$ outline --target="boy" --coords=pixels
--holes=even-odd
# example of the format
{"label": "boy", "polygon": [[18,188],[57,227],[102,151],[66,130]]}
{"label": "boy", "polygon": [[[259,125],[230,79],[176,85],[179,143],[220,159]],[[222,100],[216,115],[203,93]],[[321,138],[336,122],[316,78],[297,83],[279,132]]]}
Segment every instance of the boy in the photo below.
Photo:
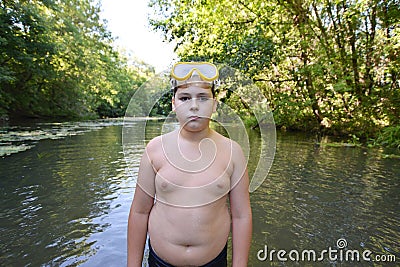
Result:
{"label": "boy", "polygon": [[[245,159],[240,146],[235,142],[210,129],[209,124],[212,113],[216,111],[217,102],[214,97],[214,88],[217,84],[218,74],[217,68],[213,64],[202,62],[184,62],[175,64],[171,73],[174,94],[172,100],[172,106],[180,125],[180,129],[155,138],[149,142],[142,157],[139,170],[138,181],[128,220],[128,266],[141,266],[147,233],[149,237],[149,266],[227,266],[227,243],[229,234],[232,227],[232,266],[247,266],[252,230],[252,219],[248,188],[249,183]],[[228,196],[230,207],[226,205]]]}

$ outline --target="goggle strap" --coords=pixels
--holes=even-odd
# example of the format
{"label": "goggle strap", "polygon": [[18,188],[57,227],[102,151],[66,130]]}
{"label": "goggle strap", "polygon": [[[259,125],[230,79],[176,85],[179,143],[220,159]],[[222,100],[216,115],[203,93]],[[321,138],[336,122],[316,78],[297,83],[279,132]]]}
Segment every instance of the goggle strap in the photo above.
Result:
{"label": "goggle strap", "polygon": [[[173,90],[180,87],[181,86],[187,85],[190,84],[198,83],[202,83],[204,81],[197,81],[189,82],[179,85],[178,86],[176,80],[172,80],[170,81],[171,85],[171,90]],[[215,80],[211,82],[212,88],[213,89],[215,89],[216,86],[220,86],[220,80],[218,79],[216,80]]]}

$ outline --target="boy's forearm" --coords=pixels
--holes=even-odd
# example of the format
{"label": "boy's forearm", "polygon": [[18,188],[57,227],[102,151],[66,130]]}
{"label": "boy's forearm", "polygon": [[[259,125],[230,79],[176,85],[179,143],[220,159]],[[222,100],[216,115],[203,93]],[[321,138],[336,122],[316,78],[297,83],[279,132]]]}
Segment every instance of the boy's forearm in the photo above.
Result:
{"label": "boy's forearm", "polygon": [[247,267],[248,263],[249,252],[251,243],[252,229],[252,219],[251,215],[246,217],[234,218],[232,220],[232,267]]}
{"label": "boy's forearm", "polygon": [[132,212],[129,216],[128,225],[128,252],[127,267],[140,267],[142,264],[144,248],[146,240],[147,234],[148,214],[144,214]]}

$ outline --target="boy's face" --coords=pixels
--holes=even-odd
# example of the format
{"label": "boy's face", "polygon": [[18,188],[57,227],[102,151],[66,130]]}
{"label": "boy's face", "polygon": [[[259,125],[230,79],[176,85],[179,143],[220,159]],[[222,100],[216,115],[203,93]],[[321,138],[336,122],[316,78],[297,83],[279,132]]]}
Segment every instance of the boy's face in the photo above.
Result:
{"label": "boy's face", "polygon": [[173,111],[176,111],[177,118],[180,123],[184,128],[192,131],[201,130],[208,126],[209,121],[211,117],[212,113],[216,111],[216,102],[212,94],[211,87],[207,85],[198,84],[194,84],[185,86],[178,88],[175,95],[172,100]]}

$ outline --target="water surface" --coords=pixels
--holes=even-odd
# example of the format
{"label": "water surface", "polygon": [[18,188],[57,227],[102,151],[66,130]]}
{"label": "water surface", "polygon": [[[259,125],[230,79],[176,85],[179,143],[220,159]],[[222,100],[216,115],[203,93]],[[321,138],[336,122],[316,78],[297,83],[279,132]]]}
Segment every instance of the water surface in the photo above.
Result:
{"label": "water surface", "polygon": [[[146,142],[161,132],[162,122],[147,122],[145,140],[131,138],[125,154],[122,148],[122,123],[100,124],[90,130],[53,139],[44,138],[36,141],[30,149],[0,158],[0,248],[0,266],[126,266],[126,228],[128,213],[134,190],[139,161]],[[337,240],[341,238],[346,240],[348,249],[363,251],[370,250],[375,254],[395,255],[400,262],[400,214],[400,165],[398,159],[384,159],[380,150],[357,148],[316,146],[312,136],[289,133],[279,133],[277,141],[277,149],[274,162],[267,178],[260,188],[251,194],[254,227],[249,266],[374,266],[366,262],[344,262],[326,259],[318,263],[307,261],[279,261],[275,256],[272,260],[260,261],[256,254],[267,246],[269,250],[299,250],[312,249],[318,252],[330,247],[335,248]],[[251,147],[257,148],[260,141],[257,131],[249,130]],[[143,129],[144,121],[131,122],[127,125],[133,132]],[[254,170],[256,161],[249,161],[250,175]],[[257,149],[251,151],[251,159],[257,156]],[[128,157],[129,166],[124,156]]]}

